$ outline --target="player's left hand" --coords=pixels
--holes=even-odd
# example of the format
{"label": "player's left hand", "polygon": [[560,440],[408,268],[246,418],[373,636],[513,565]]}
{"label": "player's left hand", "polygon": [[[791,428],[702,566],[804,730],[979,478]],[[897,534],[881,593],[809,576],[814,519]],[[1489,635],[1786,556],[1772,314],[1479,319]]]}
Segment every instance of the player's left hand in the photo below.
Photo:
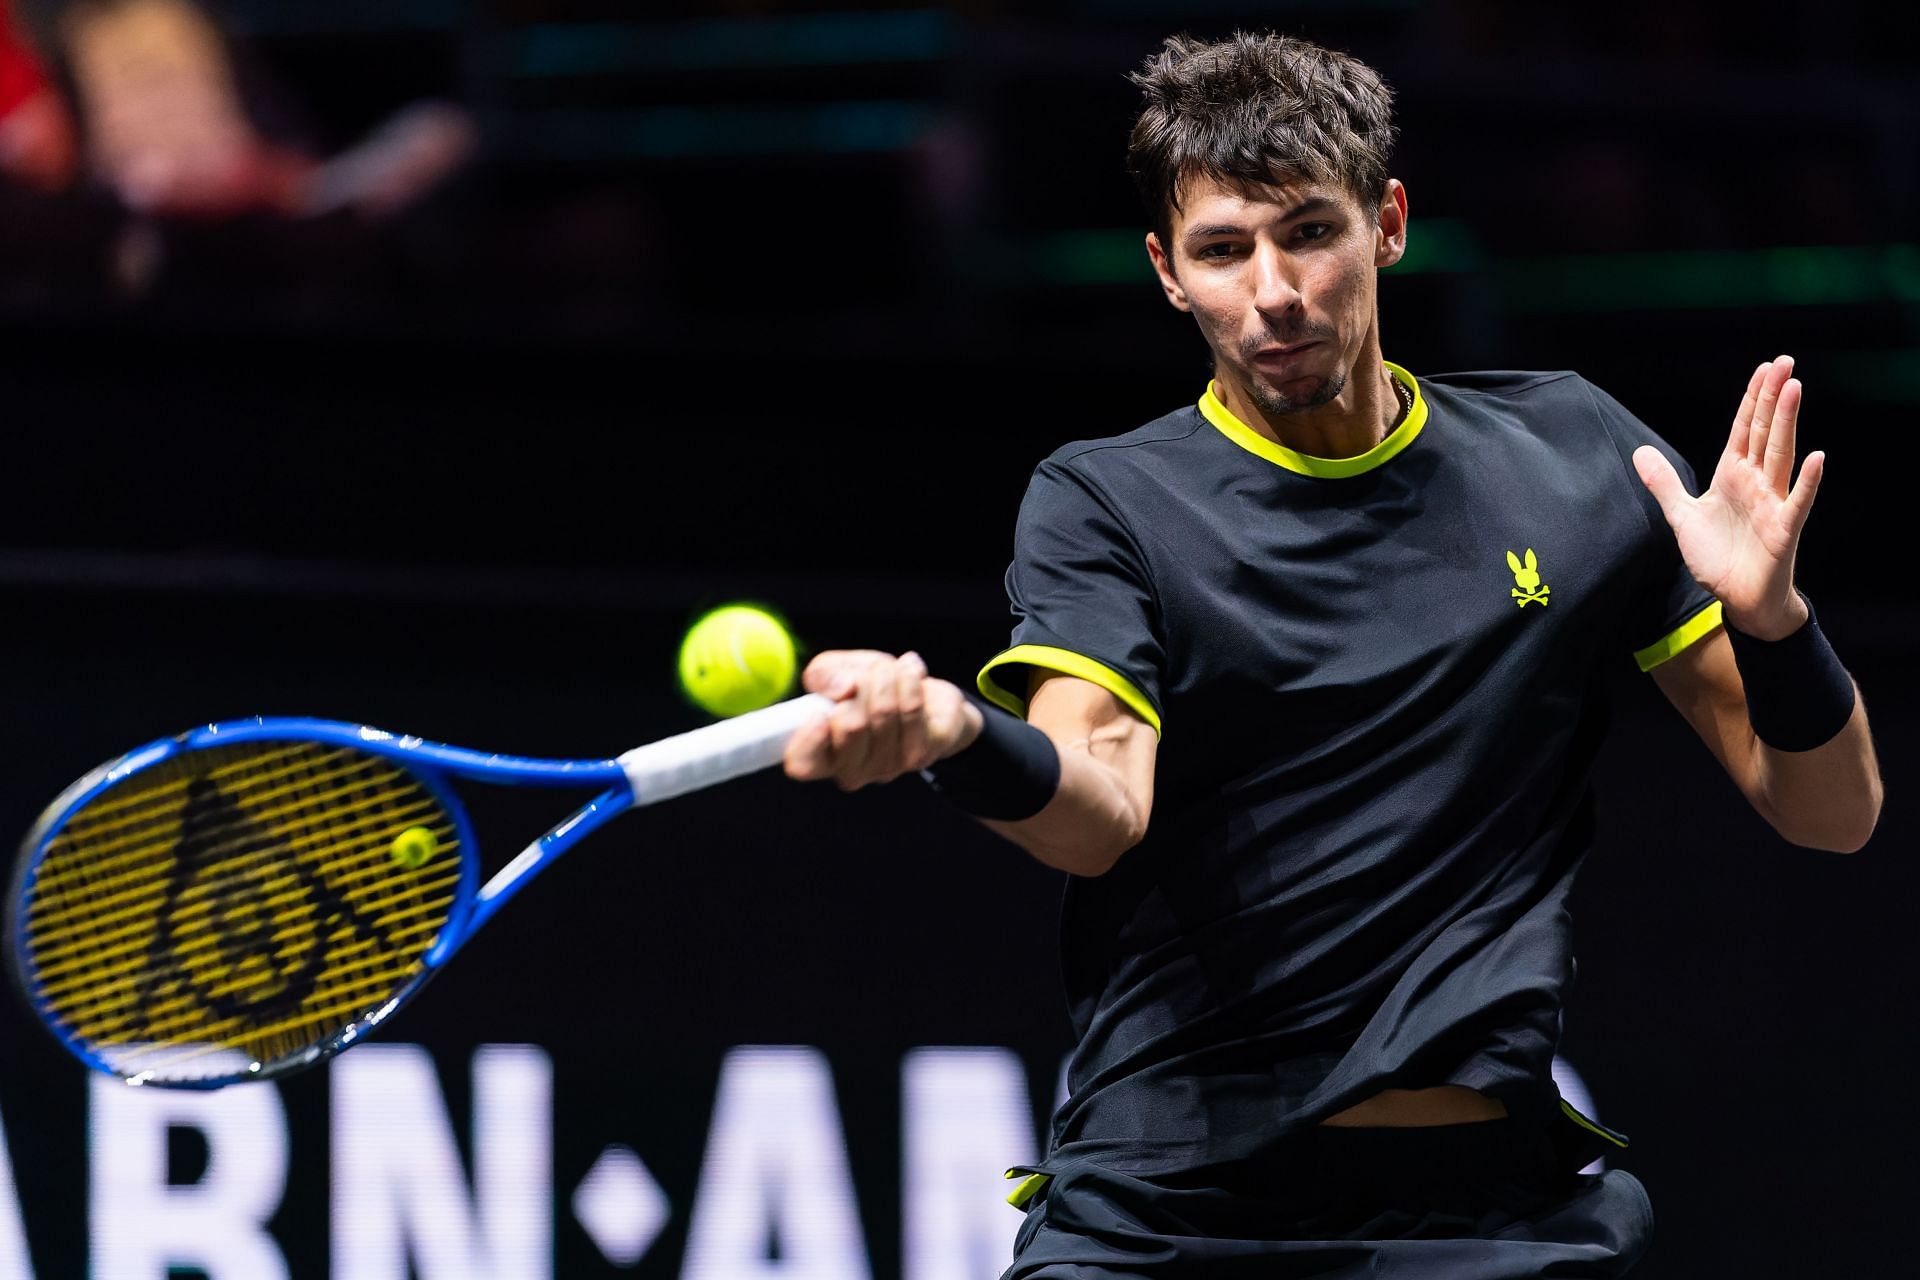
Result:
{"label": "player's left hand", "polygon": [[1676,538],[1685,563],[1696,580],[1722,602],[1726,624],[1766,641],[1785,637],[1807,621],[1807,607],[1792,587],[1797,544],[1822,478],[1825,454],[1809,453],[1791,490],[1797,420],[1802,398],[1801,382],[1792,377],[1793,357],[1783,355],[1758,367],[1752,376],[1708,489],[1697,498],[1688,495],[1674,467],[1656,447],[1642,446],[1632,455],[1638,474],[1658,502]]}

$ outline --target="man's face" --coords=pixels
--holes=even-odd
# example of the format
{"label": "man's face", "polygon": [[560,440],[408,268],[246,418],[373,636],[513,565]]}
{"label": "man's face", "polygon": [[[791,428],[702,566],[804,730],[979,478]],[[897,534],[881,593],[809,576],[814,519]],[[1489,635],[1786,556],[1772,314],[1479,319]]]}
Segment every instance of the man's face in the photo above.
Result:
{"label": "man's face", "polygon": [[1159,246],[1157,234],[1148,236],[1149,251],[1172,305],[1193,313],[1216,359],[1216,376],[1231,380],[1268,414],[1290,413],[1323,405],[1339,396],[1374,332],[1377,268],[1398,260],[1404,244],[1405,198],[1399,182],[1393,182],[1380,210],[1369,209],[1345,189],[1298,181],[1279,186],[1239,187],[1200,176],[1185,182],[1169,245]]}

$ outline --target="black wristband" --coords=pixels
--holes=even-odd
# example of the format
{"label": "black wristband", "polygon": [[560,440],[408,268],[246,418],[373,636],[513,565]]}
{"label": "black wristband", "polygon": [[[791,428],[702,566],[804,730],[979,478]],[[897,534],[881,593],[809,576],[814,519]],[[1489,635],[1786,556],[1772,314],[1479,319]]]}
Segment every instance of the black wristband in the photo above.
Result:
{"label": "black wristband", "polygon": [[974,816],[1003,821],[1016,821],[1033,816],[1046,806],[1059,788],[1060,760],[1056,747],[1043,732],[972,694],[965,695],[980,709],[983,720],[981,732],[968,747],[922,770],[922,776],[947,800]]}
{"label": "black wristband", "polygon": [[1806,751],[1828,742],[1846,726],[1854,709],[1857,689],[1819,628],[1809,599],[1799,592],[1808,609],[1808,621],[1791,634],[1777,641],[1760,640],[1729,625],[1725,627],[1744,683],[1750,722],[1758,739],[1769,746],[1782,751]]}

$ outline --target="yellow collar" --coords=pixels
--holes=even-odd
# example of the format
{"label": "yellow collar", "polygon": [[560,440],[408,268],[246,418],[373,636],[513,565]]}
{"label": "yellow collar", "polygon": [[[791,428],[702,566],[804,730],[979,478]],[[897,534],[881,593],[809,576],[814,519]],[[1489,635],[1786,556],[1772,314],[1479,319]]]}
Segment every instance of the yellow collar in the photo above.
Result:
{"label": "yellow collar", "polygon": [[1197,404],[1202,414],[1227,438],[1248,451],[1295,473],[1320,478],[1344,478],[1358,475],[1382,465],[1412,443],[1427,422],[1428,408],[1415,377],[1399,366],[1383,361],[1386,370],[1414,393],[1412,407],[1394,430],[1366,453],[1347,458],[1316,457],[1283,446],[1254,431],[1234,415],[1217,396],[1211,382]]}

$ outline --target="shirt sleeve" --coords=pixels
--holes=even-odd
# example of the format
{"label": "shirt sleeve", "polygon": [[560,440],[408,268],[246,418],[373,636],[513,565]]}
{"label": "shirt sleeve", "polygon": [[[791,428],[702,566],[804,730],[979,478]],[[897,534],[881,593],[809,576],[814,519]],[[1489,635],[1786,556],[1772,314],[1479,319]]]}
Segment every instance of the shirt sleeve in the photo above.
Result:
{"label": "shirt sleeve", "polygon": [[989,660],[976,678],[982,696],[1024,717],[1029,669],[1038,667],[1085,679],[1106,688],[1159,733],[1165,649],[1153,585],[1146,559],[1120,515],[1094,485],[1068,464],[1050,459],[1035,469],[1016,524],[1014,556],[1004,579],[1015,623],[1009,647]]}
{"label": "shirt sleeve", "polygon": [[1639,566],[1622,631],[1639,670],[1649,671],[1705,637],[1721,624],[1721,605],[1688,571],[1674,536],[1658,504],[1639,477],[1631,454],[1643,444],[1658,448],[1674,466],[1689,494],[1699,494],[1695,471],[1672,446],[1602,390],[1589,384],[1596,408],[1622,461],[1646,530],[1638,553]]}

